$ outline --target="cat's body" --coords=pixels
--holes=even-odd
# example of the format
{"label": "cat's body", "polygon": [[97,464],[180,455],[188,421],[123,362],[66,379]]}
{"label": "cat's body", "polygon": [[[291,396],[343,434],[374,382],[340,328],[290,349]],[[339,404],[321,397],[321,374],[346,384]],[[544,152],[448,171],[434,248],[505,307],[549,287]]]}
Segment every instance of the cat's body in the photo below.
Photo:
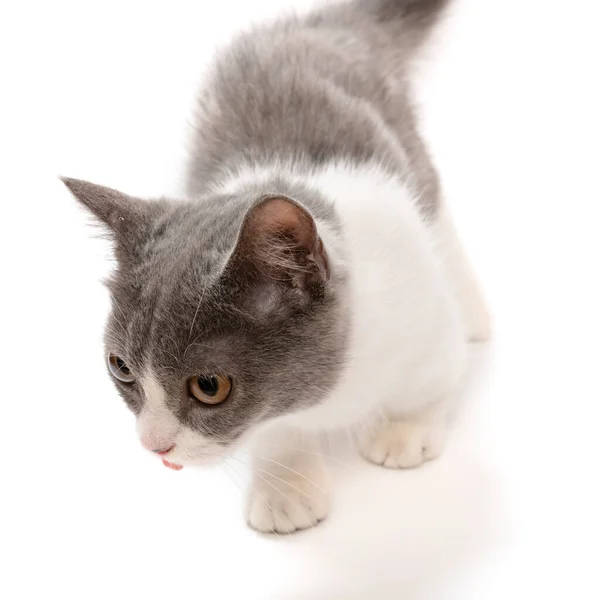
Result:
{"label": "cat's body", "polygon": [[120,390],[136,415],[143,445],[163,455],[168,466],[202,463],[210,457],[226,455],[245,440],[254,456],[254,479],[248,506],[248,521],[257,530],[287,532],[313,525],[325,516],[329,505],[326,468],[316,446],[316,434],[341,428],[353,433],[364,456],[387,467],[413,467],[440,454],[444,442],[447,414],[463,371],[467,339],[486,339],[489,325],[485,306],[440,197],[436,173],[418,136],[410,106],[409,61],[446,2],[440,0],[365,0],[341,5],[245,34],[218,60],[202,95],[189,172],[187,202],[143,202],[85,182],[65,180],[70,189],[114,232],[120,268],[110,286],[115,308],[106,330],[109,364]]}
{"label": "cat's body", "polygon": [[238,37],[214,62],[199,97],[196,123],[189,166],[187,191],[192,196],[203,193],[248,165],[263,167],[290,162],[294,172],[305,172],[336,160],[358,165],[371,162],[413,184],[414,192],[425,212],[434,214],[438,198],[438,177],[417,131],[411,100],[410,61],[430,31],[430,27],[448,0],[359,1],[339,3],[301,18],[291,17],[263,27],[255,28]]}
{"label": "cat's body", "polygon": [[[304,176],[281,167],[276,168],[289,181],[306,180],[333,203],[341,223],[340,232],[317,221],[317,225],[329,254],[331,268],[334,273],[339,269],[344,275],[344,304],[349,316],[348,338],[345,345],[344,372],[326,401],[306,411],[284,417],[284,421],[297,423],[307,430],[318,430],[350,427],[368,419],[375,409],[387,403],[396,403],[402,412],[410,412],[421,405],[421,397],[436,398],[454,384],[461,370],[466,338],[436,245],[436,235],[422,218],[413,195],[403,183],[373,164],[356,165],[331,163]],[[272,192],[268,169],[261,174],[242,174],[254,181],[265,181],[260,194]],[[419,373],[419,366],[425,358],[428,367]],[[235,191],[235,179],[225,185]]]}

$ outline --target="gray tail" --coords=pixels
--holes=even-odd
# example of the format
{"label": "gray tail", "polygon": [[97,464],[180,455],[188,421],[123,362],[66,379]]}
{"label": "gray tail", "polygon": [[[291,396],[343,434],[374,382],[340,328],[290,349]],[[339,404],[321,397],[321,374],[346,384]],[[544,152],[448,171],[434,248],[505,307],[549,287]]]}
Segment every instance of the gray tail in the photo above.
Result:
{"label": "gray tail", "polygon": [[386,27],[400,29],[405,39],[410,37],[410,45],[417,46],[422,43],[439,20],[451,0],[358,0],[358,4],[377,21]]}

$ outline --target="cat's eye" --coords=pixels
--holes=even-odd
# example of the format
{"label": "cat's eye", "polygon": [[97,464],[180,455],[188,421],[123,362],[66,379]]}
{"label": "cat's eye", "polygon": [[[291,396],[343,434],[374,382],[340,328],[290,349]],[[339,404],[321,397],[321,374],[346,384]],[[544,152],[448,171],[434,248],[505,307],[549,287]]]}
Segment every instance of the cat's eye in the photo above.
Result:
{"label": "cat's eye", "polygon": [[135,379],[133,374],[122,358],[114,354],[109,354],[108,359],[108,366],[111,373],[116,379],[123,383],[132,383]]}
{"label": "cat's eye", "polygon": [[193,376],[188,381],[188,391],[190,396],[195,399],[204,404],[211,405],[216,405],[226,401],[231,392],[232,386],[231,379],[226,376],[218,374],[207,376]]}

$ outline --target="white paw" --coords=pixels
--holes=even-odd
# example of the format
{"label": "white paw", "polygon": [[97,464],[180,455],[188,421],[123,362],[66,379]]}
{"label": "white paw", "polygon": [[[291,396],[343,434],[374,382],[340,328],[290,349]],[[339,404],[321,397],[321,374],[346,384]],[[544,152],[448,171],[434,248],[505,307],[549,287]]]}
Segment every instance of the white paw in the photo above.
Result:
{"label": "white paw", "polygon": [[423,463],[438,457],[443,451],[446,433],[445,425],[437,420],[431,423],[406,420],[391,420],[376,424],[375,433],[364,435],[360,441],[360,448],[364,457],[374,463],[389,468],[413,468],[419,466]]}
{"label": "white paw", "polygon": [[310,469],[305,474],[307,479],[279,468],[274,476],[258,471],[254,474],[252,488],[249,493],[247,508],[247,521],[251,528],[264,533],[289,533],[313,527],[328,515],[330,501],[327,480],[324,470],[321,466],[319,469]]}

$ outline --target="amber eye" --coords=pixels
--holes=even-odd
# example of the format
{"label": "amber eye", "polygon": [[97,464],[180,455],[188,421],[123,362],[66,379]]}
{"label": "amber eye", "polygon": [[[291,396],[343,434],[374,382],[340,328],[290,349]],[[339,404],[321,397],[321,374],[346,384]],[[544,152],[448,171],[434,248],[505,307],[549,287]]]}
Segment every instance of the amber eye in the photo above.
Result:
{"label": "amber eye", "polygon": [[108,366],[111,373],[116,379],[123,383],[132,383],[135,379],[135,378],[131,371],[127,366],[124,360],[118,356],[113,354],[109,354],[108,359]]}
{"label": "amber eye", "polygon": [[231,380],[225,376],[216,374],[208,376],[193,376],[188,381],[188,390],[191,397],[205,404],[214,405],[224,402],[230,396],[232,385]]}

